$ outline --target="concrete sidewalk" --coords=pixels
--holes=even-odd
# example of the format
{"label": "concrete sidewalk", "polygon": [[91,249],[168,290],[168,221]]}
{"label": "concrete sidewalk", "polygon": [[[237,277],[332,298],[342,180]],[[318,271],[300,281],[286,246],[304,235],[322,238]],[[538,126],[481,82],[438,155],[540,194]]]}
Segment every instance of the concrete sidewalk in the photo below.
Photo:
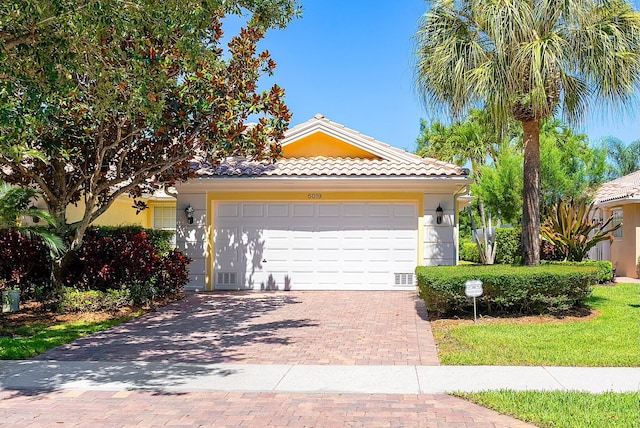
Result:
{"label": "concrete sidewalk", "polygon": [[226,391],[233,392],[326,393],[407,394],[438,394],[455,391],[467,392],[504,389],[521,390],[576,390],[597,393],[608,391],[620,392],[640,391],[640,368],[519,367],[509,366],[365,366],[212,364],[143,362],[48,361],[0,361],[0,389],[79,390],[114,391],[149,390],[169,393]]}

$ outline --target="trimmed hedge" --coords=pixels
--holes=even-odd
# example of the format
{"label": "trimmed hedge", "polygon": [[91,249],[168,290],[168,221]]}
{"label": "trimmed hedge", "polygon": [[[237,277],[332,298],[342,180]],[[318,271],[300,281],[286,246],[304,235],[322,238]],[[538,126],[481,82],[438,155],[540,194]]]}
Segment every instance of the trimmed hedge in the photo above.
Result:
{"label": "trimmed hedge", "polygon": [[598,273],[597,282],[601,284],[609,283],[613,281],[613,268],[612,263],[608,261],[587,260],[580,262],[567,262],[545,261],[541,262],[544,264],[562,265],[571,266],[590,266],[594,267],[598,269]]}
{"label": "trimmed hedge", "polygon": [[591,293],[591,287],[597,283],[602,274],[599,267],[591,265],[547,264],[534,267],[515,266],[509,265],[418,267],[416,271],[420,296],[425,302],[428,311],[439,314],[466,312],[472,310],[473,303],[465,294],[465,281],[477,278],[483,282],[483,296],[476,299],[481,311],[488,313],[511,313],[526,314],[559,313],[577,307],[583,306]]}

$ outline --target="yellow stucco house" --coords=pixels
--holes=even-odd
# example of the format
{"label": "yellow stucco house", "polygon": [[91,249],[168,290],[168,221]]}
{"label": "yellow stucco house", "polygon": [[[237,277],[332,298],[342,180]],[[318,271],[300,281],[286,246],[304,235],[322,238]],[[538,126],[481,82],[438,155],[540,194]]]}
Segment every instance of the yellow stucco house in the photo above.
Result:
{"label": "yellow stucco house", "polygon": [[156,195],[148,200],[150,209],[136,217],[130,200],[123,200],[99,219],[102,224],[134,223],[153,228],[176,228],[176,246],[192,259],[188,290],[232,290],[289,289],[300,290],[345,289],[389,290],[415,288],[414,268],[419,265],[455,265],[458,260],[458,207],[466,202],[471,181],[467,169],[433,159],[419,157],[388,145],[331,121],[319,114],[310,120],[288,130],[282,142],[283,157],[273,165],[231,157],[216,167],[194,163],[196,178],[176,186],[177,199]]}
{"label": "yellow stucco house", "polygon": [[613,232],[614,239],[612,243],[606,242],[599,243],[597,247],[590,253],[590,258],[600,260],[610,260],[616,270],[616,276],[637,278],[636,265],[640,252],[640,170],[636,172],[606,183],[599,188],[594,198],[594,206],[598,209],[599,218],[607,218],[613,214],[614,222],[623,224],[621,228]]}
{"label": "yellow stucco house", "polygon": [[[313,289],[363,289],[376,290],[405,289],[415,287],[414,268],[419,265],[452,265],[457,263],[458,231],[457,226],[458,198],[468,193],[470,180],[466,169],[433,159],[425,159],[390,146],[319,115],[289,130],[282,142],[283,158],[273,165],[239,159],[229,159],[215,168],[205,165],[195,165],[196,178],[177,186],[177,246],[193,259],[190,269],[191,281],[187,288],[210,290],[238,290],[272,288]],[[192,211],[193,223],[189,223],[184,210]]]}

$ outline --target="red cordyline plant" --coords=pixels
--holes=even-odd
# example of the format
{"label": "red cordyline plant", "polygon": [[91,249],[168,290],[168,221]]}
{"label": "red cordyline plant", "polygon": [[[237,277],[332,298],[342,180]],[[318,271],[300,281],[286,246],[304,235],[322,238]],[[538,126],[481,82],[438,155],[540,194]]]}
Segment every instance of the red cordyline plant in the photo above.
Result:
{"label": "red cordyline plant", "polygon": [[550,243],[565,256],[566,261],[581,261],[587,257],[588,251],[598,243],[607,240],[613,241],[611,233],[621,227],[622,223],[612,225],[613,215],[605,220],[597,220],[594,215],[594,203],[589,204],[584,200],[566,202],[561,199],[553,209],[552,213],[541,227],[541,237]]}

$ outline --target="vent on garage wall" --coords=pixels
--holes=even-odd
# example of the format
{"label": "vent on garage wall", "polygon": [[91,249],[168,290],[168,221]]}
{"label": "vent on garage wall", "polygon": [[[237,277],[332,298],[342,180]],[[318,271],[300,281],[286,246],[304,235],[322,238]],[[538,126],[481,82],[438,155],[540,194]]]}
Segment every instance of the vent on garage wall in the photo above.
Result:
{"label": "vent on garage wall", "polygon": [[216,280],[217,285],[237,285],[237,277],[236,272],[218,272],[217,275],[217,282]]}
{"label": "vent on garage wall", "polygon": [[395,286],[414,286],[415,284],[415,277],[414,273],[395,273]]}

